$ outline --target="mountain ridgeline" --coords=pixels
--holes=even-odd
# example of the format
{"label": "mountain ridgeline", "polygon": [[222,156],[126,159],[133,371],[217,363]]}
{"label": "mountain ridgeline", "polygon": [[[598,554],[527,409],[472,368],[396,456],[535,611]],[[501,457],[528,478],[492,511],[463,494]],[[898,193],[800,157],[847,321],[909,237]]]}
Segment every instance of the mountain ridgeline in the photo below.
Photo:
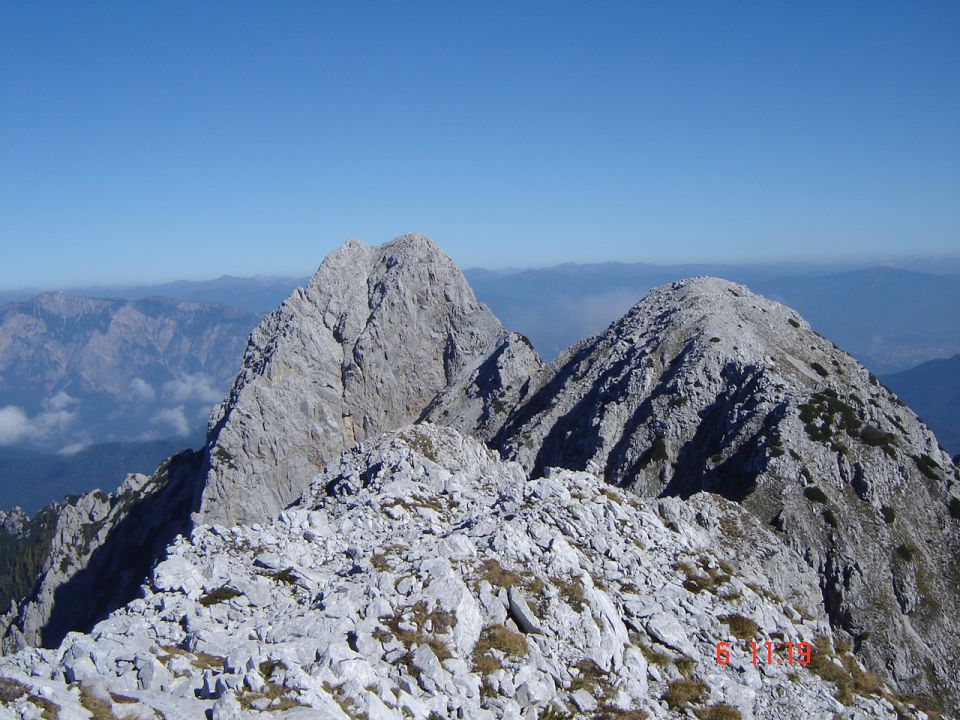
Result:
{"label": "mountain ridgeline", "polygon": [[[235,704],[289,696],[330,718],[366,712],[372,717],[540,717],[550,709],[580,717],[666,717],[685,712],[770,716],[777,698],[795,697],[784,718],[844,711],[847,717],[919,717],[960,710],[960,488],[957,469],[929,429],[887,389],[792,310],[731,282],[702,276],[658,287],[602,333],[572,346],[546,366],[523,336],[508,332],[476,298],[459,270],[427,237],[408,234],[376,248],[352,241],[328,257],[305,289],[297,290],[253,331],[232,389],[211,417],[205,449],[173,458],[151,476],[132,476],[115,494],[76,498],[31,534],[14,518],[6,535],[34,549],[16,587],[34,587],[4,616],[6,664],[27,676],[106,681],[159,710],[165,688],[190,687],[184,706],[228,717]],[[747,640],[809,638],[820,658],[790,681],[747,664],[720,668],[710,655],[722,634]],[[219,676],[187,670],[179,686],[155,670],[132,677],[108,643],[121,636],[146,654],[136,667],[150,667],[152,648],[178,646],[180,652],[224,656]],[[254,628],[273,602],[288,603],[322,645],[310,650],[279,617],[272,632]],[[56,646],[71,628],[85,632],[115,610],[93,635],[68,636],[71,650],[52,658],[28,646]],[[346,662],[361,662],[363,682],[350,682]],[[242,639],[260,636],[259,655]],[[416,538],[437,547],[424,556]]]}
{"label": "mountain ridgeline", "polygon": [[219,305],[180,301],[157,297],[129,301],[80,297],[57,293],[44,293],[28,301],[0,305],[0,412],[5,420],[0,427],[0,444],[43,452],[57,451],[71,453],[95,443],[184,437],[203,427],[206,414],[228,386],[244,349],[245,337],[261,318],[255,314]]}

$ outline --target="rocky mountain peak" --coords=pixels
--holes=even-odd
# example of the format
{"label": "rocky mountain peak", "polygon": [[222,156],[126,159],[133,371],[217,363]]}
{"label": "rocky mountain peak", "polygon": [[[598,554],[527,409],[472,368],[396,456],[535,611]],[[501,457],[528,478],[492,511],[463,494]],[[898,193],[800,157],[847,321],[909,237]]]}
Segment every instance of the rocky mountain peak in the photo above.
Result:
{"label": "rocky mountain peak", "polygon": [[958,598],[960,534],[957,470],[928,428],[856,361],[813,330],[792,310],[748,291],[744,286],[712,278],[697,278],[657,288],[603,333],[570,348],[542,373],[534,391],[510,416],[492,442],[504,455],[519,460],[533,477],[554,466],[600,473],[610,482],[644,496],[689,496],[705,490],[736,500],[774,529],[820,573],[823,601],[836,627],[845,631],[865,658],[916,692],[960,698],[955,676],[942,670],[938,657],[956,657]]}
{"label": "rocky mountain peak", "polygon": [[500,324],[477,300],[459,269],[435,244],[423,235],[409,234],[372,248],[354,239],[329,255],[305,288],[296,291],[252,333],[239,377],[225,402],[213,414],[208,444],[208,470],[197,517],[201,522],[249,522],[271,518],[296,498],[310,478],[337,452],[361,439],[417,419],[434,397],[506,333]]}

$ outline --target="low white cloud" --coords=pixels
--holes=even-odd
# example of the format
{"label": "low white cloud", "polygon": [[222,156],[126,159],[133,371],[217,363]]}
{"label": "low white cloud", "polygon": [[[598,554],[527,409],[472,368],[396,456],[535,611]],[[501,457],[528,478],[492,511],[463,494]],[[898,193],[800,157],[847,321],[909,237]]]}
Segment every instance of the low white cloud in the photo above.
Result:
{"label": "low white cloud", "polygon": [[79,405],[81,401],[62,391],[44,401],[44,406],[47,411],[53,413],[66,411]]}
{"label": "low white cloud", "polygon": [[32,418],[20,407],[10,405],[0,408],[0,445],[10,445],[22,442],[34,442],[47,440],[56,435],[64,432],[76,419],[80,401],[63,391],[43,401],[43,410]]}
{"label": "low white cloud", "polygon": [[139,402],[152,402],[156,397],[156,392],[152,385],[141,378],[134,378],[129,385],[127,395],[132,399]]}
{"label": "low white cloud", "polygon": [[29,418],[21,408],[12,405],[0,408],[0,445],[9,445],[14,444],[29,437],[32,431],[32,427]]}
{"label": "low white cloud", "polygon": [[90,446],[90,442],[76,442],[67,445],[57,451],[57,454],[63,456],[72,456],[84,450]]}
{"label": "low white cloud", "polygon": [[153,424],[168,428],[177,436],[184,436],[188,434],[190,430],[190,426],[186,416],[185,410],[183,404],[178,406],[162,410],[155,415],[152,420]]}
{"label": "low white cloud", "polygon": [[218,403],[223,397],[223,391],[215,386],[212,379],[207,374],[197,373],[178,377],[163,384],[162,393],[164,400],[175,403],[194,403],[199,402],[207,404]]}

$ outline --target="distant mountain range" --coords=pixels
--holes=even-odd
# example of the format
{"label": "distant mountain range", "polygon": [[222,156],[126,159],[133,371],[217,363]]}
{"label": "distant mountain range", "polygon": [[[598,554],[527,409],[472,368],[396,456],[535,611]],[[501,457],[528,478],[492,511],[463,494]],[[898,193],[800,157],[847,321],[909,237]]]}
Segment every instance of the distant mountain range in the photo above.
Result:
{"label": "distant mountain range", "polygon": [[155,297],[138,300],[110,300],[46,293],[31,300],[0,305],[0,447],[20,447],[71,454],[94,443],[183,437],[205,427],[210,407],[223,396],[243,352],[247,335],[260,318],[257,314],[225,306]]}
{"label": "distant mountain range", "polygon": [[[63,294],[93,298],[138,300],[150,297],[166,297],[188,302],[212,303],[237,308],[248,312],[261,314],[271,311],[295,288],[306,281],[306,277],[276,277],[272,276],[238,277],[225,275],[215,279],[199,281],[186,280],[155,284],[104,286],[88,286],[72,288],[58,288]],[[0,291],[0,303],[30,300],[45,291],[25,289],[21,290]]]}
{"label": "distant mountain range", "polygon": [[950,358],[933,360],[903,372],[884,376],[883,381],[926,422],[936,434],[940,443],[952,453],[960,453],[960,354]]}

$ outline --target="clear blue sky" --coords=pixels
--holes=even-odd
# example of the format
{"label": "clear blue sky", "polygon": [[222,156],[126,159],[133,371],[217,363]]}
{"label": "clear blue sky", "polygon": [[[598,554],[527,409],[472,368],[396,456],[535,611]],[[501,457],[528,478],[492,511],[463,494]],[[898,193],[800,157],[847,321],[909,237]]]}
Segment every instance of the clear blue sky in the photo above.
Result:
{"label": "clear blue sky", "polygon": [[353,235],[375,244],[412,229],[430,234],[462,265],[497,267],[608,260],[647,261],[822,259],[959,252],[960,246],[960,2],[945,2],[433,2],[123,2],[3,2],[0,11],[0,288],[311,271],[328,251]]}

